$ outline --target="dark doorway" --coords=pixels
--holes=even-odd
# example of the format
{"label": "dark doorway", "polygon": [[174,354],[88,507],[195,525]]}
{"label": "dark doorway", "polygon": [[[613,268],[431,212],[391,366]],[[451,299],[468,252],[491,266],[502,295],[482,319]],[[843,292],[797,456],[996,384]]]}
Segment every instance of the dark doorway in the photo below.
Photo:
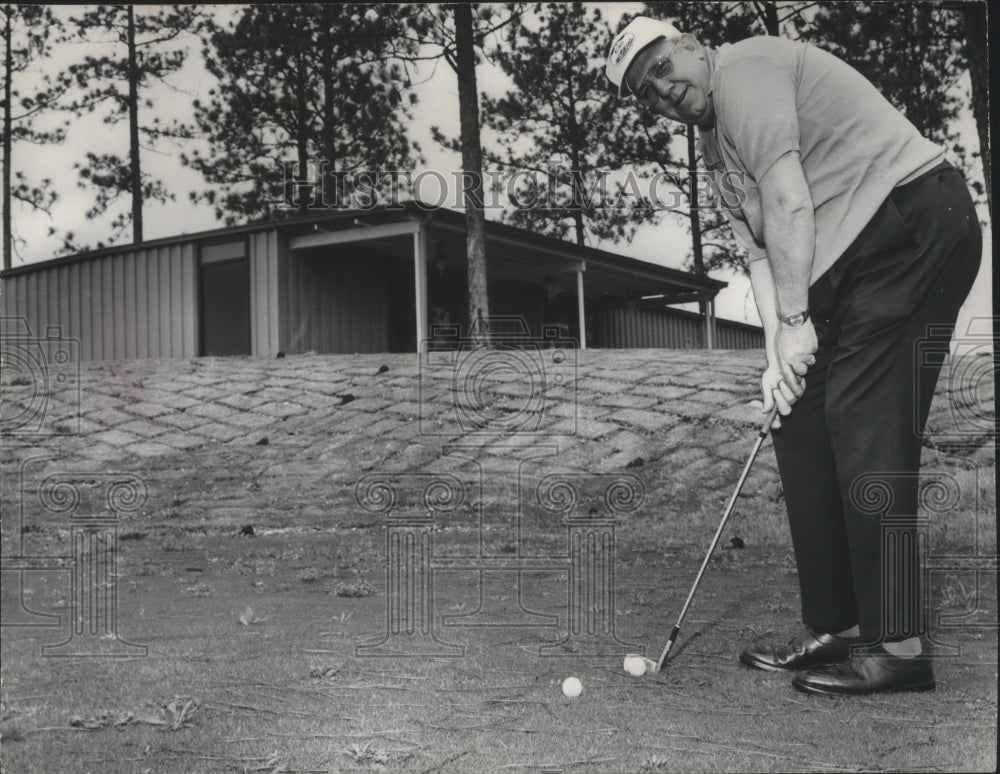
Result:
{"label": "dark doorway", "polygon": [[[249,355],[251,351],[249,291],[249,267],[245,254],[233,257],[237,245],[215,245],[202,248],[200,272],[200,282],[201,356],[212,356]],[[239,243],[239,252],[243,253],[243,243]]]}
{"label": "dark doorway", "polygon": [[412,261],[404,260],[387,260],[386,265],[387,270],[388,326],[388,352],[395,353],[416,352],[416,330],[415,281]]}

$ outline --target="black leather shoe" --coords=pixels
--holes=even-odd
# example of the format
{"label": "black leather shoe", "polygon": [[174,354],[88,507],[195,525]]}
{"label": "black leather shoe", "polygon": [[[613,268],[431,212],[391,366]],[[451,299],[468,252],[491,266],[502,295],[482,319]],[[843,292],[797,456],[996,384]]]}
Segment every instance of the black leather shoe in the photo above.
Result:
{"label": "black leather shoe", "polygon": [[802,692],[830,695],[864,695],[868,694],[913,691],[928,691],[936,689],[931,660],[925,657],[901,658],[890,654],[878,645],[862,649],[860,653],[846,662],[820,669],[801,672],[792,679],[793,686]]}
{"label": "black leather shoe", "polygon": [[740,655],[740,661],[747,666],[759,669],[773,671],[794,671],[816,668],[838,663],[847,660],[850,656],[851,645],[858,641],[853,638],[844,638],[806,628],[802,633],[783,646],[754,645],[744,650]]}

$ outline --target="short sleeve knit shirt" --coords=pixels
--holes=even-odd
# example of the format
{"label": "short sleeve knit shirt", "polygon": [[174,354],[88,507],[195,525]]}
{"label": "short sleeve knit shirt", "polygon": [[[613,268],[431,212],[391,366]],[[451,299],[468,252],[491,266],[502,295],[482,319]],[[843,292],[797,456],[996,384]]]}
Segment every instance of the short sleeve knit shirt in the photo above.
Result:
{"label": "short sleeve knit shirt", "polygon": [[766,256],[761,203],[757,183],[781,156],[797,150],[810,191],[815,213],[816,244],[810,282],[814,281],[831,267],[871,219],[893,188],[924,173],[943,159],[943,149],[928,140],[857,71],[833,55],[805,43],[767,36],[724,45],[717,50],[711,87],[716,118],[714,129],[700,132],[702,155],[738,240],[749,250],[751,261]]}

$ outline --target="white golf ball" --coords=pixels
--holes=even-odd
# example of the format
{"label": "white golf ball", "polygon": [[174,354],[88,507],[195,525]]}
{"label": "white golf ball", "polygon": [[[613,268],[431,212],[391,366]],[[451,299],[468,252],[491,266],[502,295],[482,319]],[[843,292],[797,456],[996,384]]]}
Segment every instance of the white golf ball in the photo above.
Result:
{"label": "white golf ball", "polygon": [[624,670],[629,674],[633,676],[640,676],[646,673],[646,664],[643,658],[629,655],[624,659]]}
{"label": "white golf ball", "polygon": [[565,696],[572,698],[580,696],[583,690],[583,686],[580,680],[575,677],[567,677],[562,684],[562,691]]}

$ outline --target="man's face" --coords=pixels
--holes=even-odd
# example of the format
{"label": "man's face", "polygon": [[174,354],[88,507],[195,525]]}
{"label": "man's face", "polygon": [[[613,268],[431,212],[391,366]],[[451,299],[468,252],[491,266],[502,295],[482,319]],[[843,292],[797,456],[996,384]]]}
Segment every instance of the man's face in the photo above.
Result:
{"label": "man's face", "polygon": [[672,41],[661,40],[649,46],[635,58],[625,75],[625,83],[645,109],[667,118],[708,129],[714,125],[714,110],[710,91],[710,72],[704,48],[689,34]]}

